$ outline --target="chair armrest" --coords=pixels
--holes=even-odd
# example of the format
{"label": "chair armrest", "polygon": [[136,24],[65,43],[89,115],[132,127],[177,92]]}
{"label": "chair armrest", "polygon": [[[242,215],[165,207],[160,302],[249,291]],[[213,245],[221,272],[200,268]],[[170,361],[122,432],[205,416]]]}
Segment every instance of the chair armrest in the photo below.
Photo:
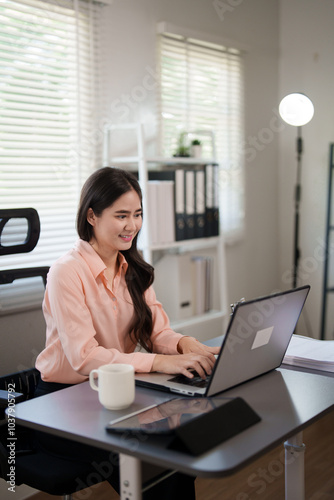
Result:
{"label": "chair armrest", "polygon": [[8,284],[12,283],[17,279],[32,278],[37,277],[41,277],[45,286],[46,286],[47,276],[50,267],[44,266],[46,267],[37,267],[20,269],[0,270],[0,284]]}

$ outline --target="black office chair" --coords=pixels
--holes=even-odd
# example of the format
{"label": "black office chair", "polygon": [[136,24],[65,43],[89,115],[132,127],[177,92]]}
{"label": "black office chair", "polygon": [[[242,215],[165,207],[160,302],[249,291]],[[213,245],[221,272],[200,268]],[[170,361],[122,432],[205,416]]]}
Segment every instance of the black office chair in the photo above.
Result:
{"label": "black office chair", "polygon": [[[78,460],[69,459],[66,455],[66,449],[63,456],[51,452],[46,449],[36,440],[34,431],[24,427],[15,425],[15,485],[25,484],[36,489],[52,495],[63,495],[64,499],[69,500],[72,493],[84,488],[87,483],[87,478],[92,477],[92,466]],[[15,404],[34,397],[34,391],[41,375],[36,368],[32,367],[5,375],[0,377],[0,417],[2,421],[0,425],[0,477],[8,481],[10,470],[10,450],[8,446],[8,423],[5,419],[5,411],[8,406],[8,402],[15,398]],[[34,249],[38,241],[40,233],[40,223],[37,211],[31,207],[24,209],[0,209],[0,256],[4,255],[29,252]],[[36,277],[42,277],[45,287],[49,267],[35,267],[31,268],[0,270],[0,285],[12,283],[18,279]],[[3,230],[10,219],[19,219],[27,219],[28,228],[26,237],[23,243],[9,245],[3,244],[2,239]],[[98,479],[95,473],[96,482],[103,482],[105,478]],[[6,352],[2,351],[1,356],[6,356]],[[15,386],[15,393],[11,392]],[[69,440],[69,450],[71,445]]]}

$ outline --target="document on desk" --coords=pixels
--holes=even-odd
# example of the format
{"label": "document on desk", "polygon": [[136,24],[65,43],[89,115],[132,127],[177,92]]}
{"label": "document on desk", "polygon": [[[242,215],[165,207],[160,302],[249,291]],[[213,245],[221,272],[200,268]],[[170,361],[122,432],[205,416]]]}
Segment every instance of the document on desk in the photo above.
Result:
{"label": "document on desk", "polygon": [[298,335],[293,335],[282,363],[305,368],[314,369],[331,372],[334,372],[334,340],[319,340]]}

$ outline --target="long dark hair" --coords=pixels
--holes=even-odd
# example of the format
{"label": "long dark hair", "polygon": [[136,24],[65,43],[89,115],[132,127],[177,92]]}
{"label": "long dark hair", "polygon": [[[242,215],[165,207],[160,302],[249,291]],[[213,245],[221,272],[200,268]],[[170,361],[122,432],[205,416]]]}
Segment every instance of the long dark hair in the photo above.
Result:
{"label": "long dark hair", "polygon": [[[82,188],[79,206],[77,214],[77,231],[80,238],[89,242],[94,235],[93,228],[87,220],[87,212],[90,207],[96,216],[100,216],[105,208],[111,206],[120,196],[133,189],[138,195],[142,203],[142,193],[138,182],[134,175],[127,171],[118,168],[108,167],[103,167],[92,174],[86,181]],[[153,282],[154,278],[154,271],[153,267],[144,261],[137,248],[137,234],[128,250],[120,252],[124,255],[128,264],[128,268],[125,277],[127,285],[134,307],[134,313],[131,325],[130,324],[129,335],[147,351],[152,352],[152,348],[151,335],[153,327],[152,313],[145,300],[144,293]]]}

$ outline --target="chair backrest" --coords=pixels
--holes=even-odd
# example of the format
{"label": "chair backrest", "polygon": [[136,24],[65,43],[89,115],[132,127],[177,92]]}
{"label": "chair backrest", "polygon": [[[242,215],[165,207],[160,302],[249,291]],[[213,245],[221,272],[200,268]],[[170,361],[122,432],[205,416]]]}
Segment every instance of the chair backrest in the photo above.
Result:
{"label": "chair backrest", "polygon": [[[39,305],[46,282],[49,266],[40,267],[5,269],[0,269],[0,285],[9,285],[16,280],[28,278],[41,277],[43,281],[39,286],[38,279],[33,286],[31,280],[24,281],[29,290],[36,290],[36,306],[34,310],[17,311],[13,314],[2,313],[0,317],[0,323],[2,351],[2,361],[0,369],[0,389],[6,389],[7,383],[15,377],[17,387],[19,392],[24,392],[28,398],[33,391],[33,387],[38,376],[33,367],[36,356],[44,346],[45,338],[45,322]],[[0,266],[1,264],[1,256],[31,252],[36,247],[40,234],[40,221],[37,211],[33,208],[20,208],[18,209],[0,209]],[[8,297],[12,300],[12,286],[3,288],[2,296],[5,304]],[[17,290],[23,288],[19,282],[15,285]],[[28,292],[21,292],[23,297]]]}
{"label": "chair backrest", "polygon": [[[17,209],[0,209],[0,256],[14,254],[31,252],[37,244],[40,234],[40,220],[37,211],[33,208],[21,208]],[[46,279],[49,267],[35,267],[31,268],[27,268],[0,270],[0,285],[11,283],[17,279],[41,276],[45,287],[46,283]],[[4,229],[10,220],[26,219],[27,223],[27,228],[25,238],[22,243],[4,244],[2,240]]]}
{"label": "chair backrest", "polygon": [[[34,249],[39,239],[40,233],[40,222],[38,214],[36,210],[32,208],[19,208],[17,209],[0,209],[0,255],[4,255],[20,253],[28,253]],[[2,237],[3,231],[7,223],[14,219],[27,219],[28,227],[26,237],[23,243],[11,245],[2,245]]]}

